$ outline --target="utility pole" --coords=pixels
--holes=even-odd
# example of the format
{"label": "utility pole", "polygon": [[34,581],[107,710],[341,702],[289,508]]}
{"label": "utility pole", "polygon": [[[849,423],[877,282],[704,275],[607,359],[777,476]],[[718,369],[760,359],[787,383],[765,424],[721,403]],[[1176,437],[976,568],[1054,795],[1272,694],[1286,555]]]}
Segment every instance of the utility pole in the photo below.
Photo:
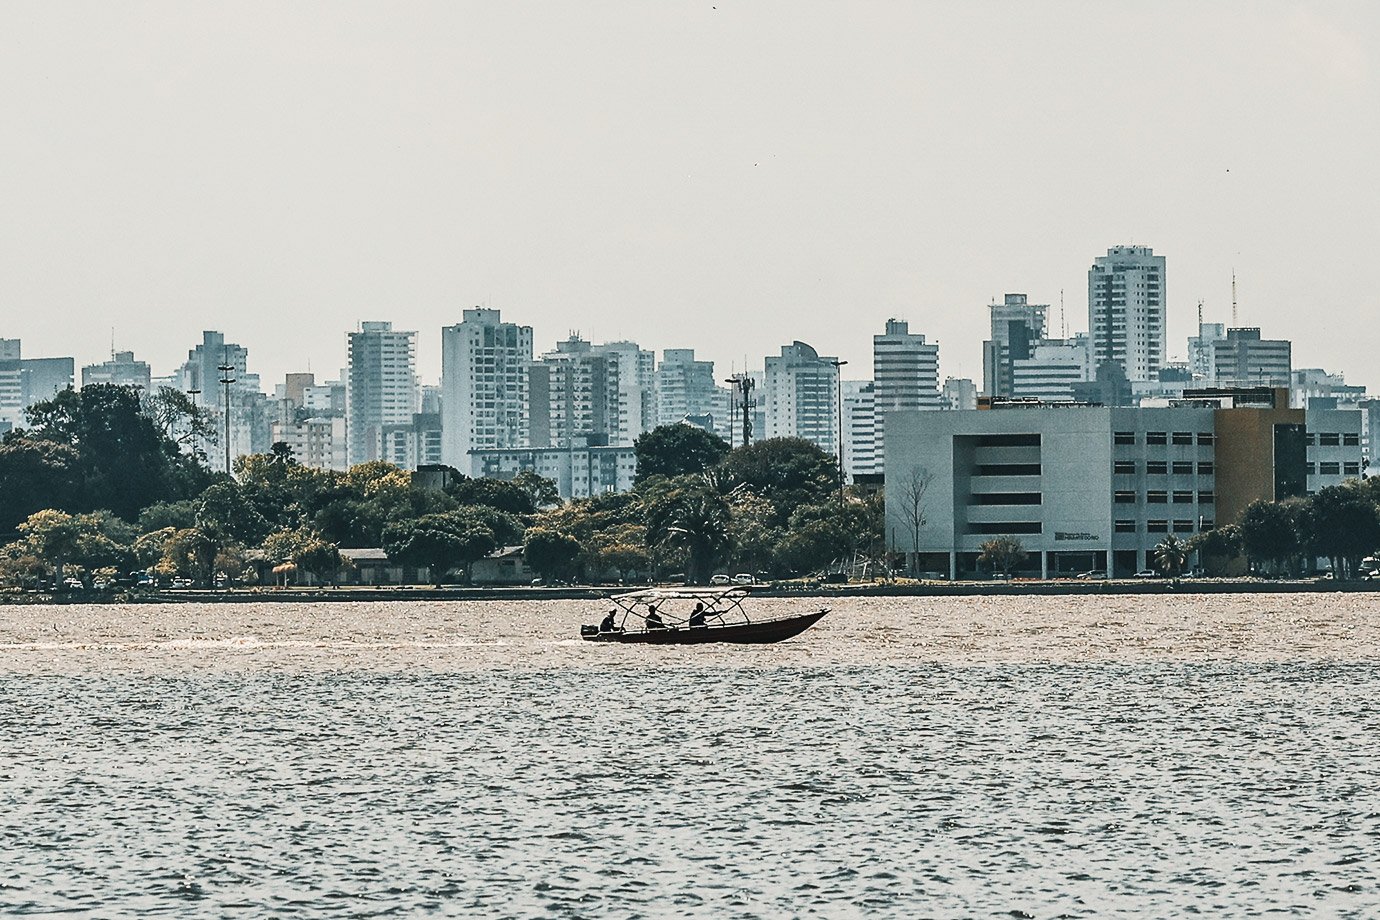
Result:
{"label": "utility pole", "polygon": [[750,395],[756,383],[750,375],[744,372],[732,376],[725,381],[733,386],[734,391],[740,397],[743,412],[742,419],[742,446],[746,447],[750,443],[752,432],[751,409],[753,404]]}
{"label": "utility pole", "polygon": [[224,393],[224,446],[225,468],[227,475],[231,474],[230,416],[230,385],[237,381],[232,375],[235,368],[229,361],[228,356],[223,358],[224,362],[216,368],[221,372],[219,382],[223,385]]}

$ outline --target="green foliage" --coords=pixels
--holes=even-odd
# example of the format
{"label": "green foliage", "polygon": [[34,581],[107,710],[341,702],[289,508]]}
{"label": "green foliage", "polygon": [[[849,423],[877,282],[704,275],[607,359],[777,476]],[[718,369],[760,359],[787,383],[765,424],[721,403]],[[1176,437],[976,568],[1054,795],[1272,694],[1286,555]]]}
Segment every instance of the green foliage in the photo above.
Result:
{"label": "green foliage", "polygon": [[555,483],[530,471],[523,471],[512,479],[474,478],[457,475],[447,484],[445,492],[461,506],[474,505],[483,505],[512,515],[527,516],[534,514],[542,507],[558,503],[559,497]]}
{"label": "green foliage", "polygon": [[1239,529],[1234,525],[1226,525],[1193,535],[1186,544],[1190,552],[1197,552],[1201,563],[1210,573],[1217,574],[1224,571],[1227,563],[1241,555],[1242,543]]}
{"label": "green foliage", "polygon": [[526,532],[524,540],[524,556],[526,564],[542,578],[548,580],[570,577],[582,549],[580,542],[572,536],[548,528],[533,527]]}
{"label": "green foliage", "polygon": [[1250,562],[1258,567],[1280,571],[1301,552],[1303,547],[1296,515],[1282,503],[1258,500],[1245,507],[1238,525],[1242,548]]}
{"label": "green foliage", "polygon": [[1020,541],[1012,536],[1003,535],[992,538],[980,544],[979,564],[987,565],[1006,576],[1010,575],[1011,570],[1026,560],[1028,555]]}
{"label": "green foliage", "polygon": [[159,502],[149,506],[140,513],[137,524],[139,532],[147,533],[168,527],[183,528],[195,526],[198,502],[193,499],[174,502]]}
{"label": "green foliage", "polygon": [[1362,487],[1349,485],[1325,487],[1307,499],[1310,551],[1330,559],[1335,578],[1347,578],[1356,574],[1362,559],[1380,546],[1380,519],[1374,499]]}
{"label": "green foliage", "polygon": [[440,585],[450,569],[469,565],[492,552],[500,544],[485,515],[475,513],[475,508],[426,515],[388,525],[383,536],[383,547],[389,558],[403,565],[429,568],[435,584]]}
{"label": "green foliage", "polygon": [[777,526],[784,525],[794,510],[802,505],[819,504],[838,489],[838,467],[834,458],[811,442],[797,438],[776,438],[763,440],[732,451],[724,459],[721,468],[728,481],[741,486],[771,502],[775,511],[772,523]]}
{"label": "green foliage", "polygon": [[31,515],[46,508],[58,508],[72,511],[81,509],[84,482],[79,451],[70,445],[11,431],[0,444],[0,535],[9,534]]}
{"label": "green foliage", "polygon": [[266,537],[271,528],[269,523],[259,511],[240,485],[231,479],[215,483],[203,492],[196,505],[195,526],[202,531],[213,534],[222,542],[236,542],[256,546]]}
{"label": "green foliage", "polygon": [[1169,577],[1178,577],[1186,567],[1191,551],[1189,545],[1175,536],[1169,535],[1155,547],[1153,553],[1155,563],[1160,572]]}
{"label": "green foliage", "polygon": [[731,512],[727,500],[700,477],[685,476],[672,479],[659,479],[653,492],[644,498],[649,544],[681,549],[686,555],[687,580],[693,584],[707,583],[717,561],[728,546]]}
{"label": "green foliage", "polygon": [[691,425],[677,423],[658,427],[639,436],[634,443],[636,459],[636,482],[641,482],[652,476],[676,476],[701,473],[719,464],[730,449],[728,443],[716,435]]}

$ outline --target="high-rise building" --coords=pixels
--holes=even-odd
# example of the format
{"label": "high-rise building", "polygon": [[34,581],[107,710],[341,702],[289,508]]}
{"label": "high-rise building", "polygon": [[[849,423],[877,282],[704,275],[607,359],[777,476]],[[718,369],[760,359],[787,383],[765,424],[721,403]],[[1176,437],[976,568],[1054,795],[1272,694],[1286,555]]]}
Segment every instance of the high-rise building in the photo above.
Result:
{"label": "high-rise building", "polygon": [[287,373],[284,383],[275,387],[276,415],[271,427],[271,442],[286,444],[297,461],[306,466],[325,469],[343,470],[348,469],[345,385],[337,380],[317,386],[314,374],[307,372]]}
{"label": "high-rise building", "polygon": [[538,448],[570,446],[576,437],[589,438],[591,443],[618,446],[630,444],[630,439],[617,443],[625,419],[620,406],[623,391],[620,382],[621,361],[617,355],[597,352],[589,342],[573,335],[532,363],[529,376],[530,446]]}
{"label": "high-rise building", "polygon": [[111,359],[102,363],[84,366],[82,370],[82,385],[103,384],[138,387],[146,392],[150,392],[151,378],[151,370],[146,362],[135,360],[133,351],[114,352]]}
{"label": "high-rise building", "polygon": [[815,349],[806,343],[795,341],[792,345],[782,346],[780,355],[766,357],[763,388],[764,436],[769,438],[780,437],[796,437],[811,441],[827,452],[836,453],[838,448],[837,426],[838,409],[836,392],[839,374],[837,358],[819,356]]}
{"label": "high-rise building", "polygon": [[208,410],[212,417],[216,434],[214,443],[198,445],[206,453],[208,464],[212,470],[225,471],[225,410],[227,391],[229,400],[229,452],[231,460],[243,455],[267,451],[271,445],[272,432],[266,397],[261,391],[259,375],[247,371],[247,347],[226,341],[222,332],[204,330],[202,342],[189,351],[187,360],[176,373],[177,388],[189,393],[197,404]]}
{"label": "high-rise building", "polygon": [[693,349],[664,349],[661,362],[656,371],[657,425],[675,424],[688,417],[712,416],[712,430],[721,436],[727,436],[730,425],[726,392],[716,384],[713,361],[697,360]]}
{"label": "high-rise building", "polygon": [[923,335],[909,332],[908,322],[890,319],[886,323],[884,333],[873,337],[873,372],[876,419],[874,425],[876,436],[876,472],[882,472],[882,459],[884,455],[884,420],[887,413],[904,409],[942,409],[943,403],[939,390],[939,347],[937,343],[927,343]]}
{"label": "high-rise building", "polygon": [[1117,246],[1109,249],[1106,256],[1096,257],[1088,275],[1089,336],[1092,344],[1094,374],[1103,364],[1112,363],[1120,365],[1127,379],[1133,381],[1154,380],[1165,361],[1166,287],[1166,257],[1155,255],[1149,246]]}
{"label": "high-rise building", "polygon": [[983,394],[994,397],[1012,397],[1012,361],[1029,357],[1033,342],[1044,338],[1048,305],[1029,303],[1025,293],[1006,293],[1002,303],[990,303],[990,338],[983,343]]}
{"label": "high-rise building", "polygon": [[442,329],[442,424],[443,462],[470,476],[476,469],[470,451],[526,447],[530,444],[529,413],[529,369],[533,356],[532,327],[502,322],[499,310],[477,308],[463,311],[461,323]]}
{"label": "high-rise building", "polygon": [[1086,335],[1081,334],[1070,339],[1039,339],[1029,345],[1027,356],[1010,361],[1011,384],[1010,393],[1011,398],[1051,401],[1073,401],[1075,385],[1091,379],[1089,342]]}
{"label": "high-rise building", "polygon": [[1188,360],[1189,368],[1197,381],[1203,385],[1213,385],[1217,376],[1215,362],[1215,343],[1226,338],[1226,325],[1219,323],[1199,323],[1197,335],[1188,337]]}
{"label": "high-rise building", "polygon": [[947,377],[944,382],[941,393],[944,409],[958,411],[964,411],[976,409],[977,405],[977,388],[975,382],[967,378],[961,378]]}
{"label": "high-rise building", "polygon": [[842,384],[843,390],[843,420],[844,440],[843,459],[845,476],[849,478],[859,475],[869,475],[880,471],[876,447],[877,421],[875,407],[875,390],[873,381],[844,380]]}
{"label": "high-rise building", "polygon": [[21,339],[0,339],[0,425],[2,430],[21,427],[24,423],[24,388],[23,384]]}
{"label": "high-rise building", "polygon": [[26,358],[21,360],[21,369],[23,385],[23,399],[26,407],[41,401],[51,399],[60,391],[73,387],[75,363],[72,357],[52,357],[50,358]]}
{"label": "high-rise building", "polygon": [[348,454],[352,465],[383,458],[382,436],[385,426],[411,425],[413,415],[417,412],[419,396],[415,370],[416,331],[393,330],[391,322],[363,322],[359,331],[348,334],[347,419]]}
{"label": "high-rise building", "polygon": [[618,389],[618,408],[608,443],[614,445],[631,445],[640,434],[657,425],[655,355],[653,351],[643,349],[635,342],[619,341],[591,346],[592,353],[609,357],[617,361]]}
{"label": "high-rise building", "polygon": [[1346,384],[1344,373],[1330,373],[1321,368],[1293,369],[1290,376],[1291,405],[1298,408],[1316,408],[1358,409],[1367,396],[1366,387],[1362,385]]}
{"label": "high-rise building", "polygon": [[1291,382],[1291,343],[1287,340],[1262,340],[1259,328],[1229,328],[1224,338],[1213,341],[1213,385],[1224,387],[1247,386],[1289,386]]}

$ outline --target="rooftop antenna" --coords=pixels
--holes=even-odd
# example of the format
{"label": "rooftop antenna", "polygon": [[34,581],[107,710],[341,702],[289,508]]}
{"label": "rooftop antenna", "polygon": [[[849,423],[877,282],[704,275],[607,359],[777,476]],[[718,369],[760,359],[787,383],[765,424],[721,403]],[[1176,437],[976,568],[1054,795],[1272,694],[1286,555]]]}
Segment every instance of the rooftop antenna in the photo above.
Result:
{"label": "rooftop antenna", "polygon": [[1233,266],[1231,273],[1232,309],[1232,328],[1239,328],[1236,279]]}
{"label": "rooftop antenna", "polygon": [[1060,290],[1060,309],[1061,339],[1068,339],[1065,309],[1064,298],[1064,289]]}
{"label": "rooftop antenna", "polygon": [[113,362],[115,355],[115,328],[116,327],[112,326],[111,333],[111,359]]}
{"label": "rooftop antenna", "polygon": [[1200,328],[1203,324],[1203,309],[1204,303],[1201,298],[1198,302],[1197,306],[1198,324]]}

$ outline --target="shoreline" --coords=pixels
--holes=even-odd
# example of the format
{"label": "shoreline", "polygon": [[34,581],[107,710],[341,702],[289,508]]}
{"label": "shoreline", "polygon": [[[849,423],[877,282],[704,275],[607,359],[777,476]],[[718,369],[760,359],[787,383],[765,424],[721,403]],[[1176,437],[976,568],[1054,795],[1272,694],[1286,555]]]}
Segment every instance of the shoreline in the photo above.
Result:
{"label": "shoreline", "polygon": [[[752,596],[776,598],[1063,596],[1113,596],[1312,593],[1380,593],[1380,581],[1185,579],[1155,581],[1110,580],[1106,581],[922,582],[839,585],[792,583],[758,586],[751,589]],[[411,586],[353,587],[335,588],[270,588],[180,589],[149,591],[76,591],[60,594],[0,593],[0,605],[240,603],[354,603],[386,601],[515,601],[594,600],[647,586],[602,586],[534,587],[525,586],[445,587]]]}

